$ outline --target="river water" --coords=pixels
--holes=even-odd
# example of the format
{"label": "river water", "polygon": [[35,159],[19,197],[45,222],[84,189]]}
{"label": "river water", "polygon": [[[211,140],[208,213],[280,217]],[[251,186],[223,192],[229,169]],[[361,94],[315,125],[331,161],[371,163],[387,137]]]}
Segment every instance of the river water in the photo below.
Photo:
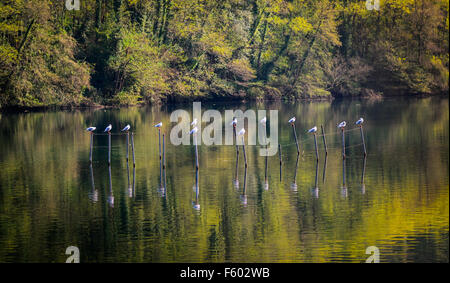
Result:
{"label": "river water", "polygon": [[[242,146],[237,167],[235,145],[198,146],[199,160],[198,189],[196,185],[195,147],[187,145],[173,146],[168,137],[175,123],[170,123],[170,114],[178,108],[192,113],[192,104],[114,109],[98,109],[0,114],[0,262],[65,262],[68,256],[64,253],[69,246],[78,246],[81,262],[364,262],[370,255],[365,252],[369,246],[378,247],[380,262],[449,262],[449,98],[434,97],[430,98],[401,98],[377,100],[336,100],[332,102],[260,103],[202,103],[202,110],[268,109],[278,110],[278,126],[279,142],[282,146],[282,166],[280,170],[278,153],[267,158],[267,177],[265,157],[259,155],[260,146],[246,145],[248,169],[244,168]],[[84,131],[89,126],[97,126],[99,134],[110,122],[113,126],[111,166],[108,166],[108,136],[94,135],[93,165],[89,164],[90,135]],[[130,124],[134,133],[136,167],[126,161],[126,136],[117,134],[125,124]],[[325,159],[322,137],[318,136],[319,160],[316,164],[313,138],[305,131],[315,125],[324,125],[329,152]],[[158,131],[152,126],[160,121],[164,124],[162,132],[166,134],[166,172],[160,169]],[[348,120],[346,136],[346,160],[342,160],[341,135],[335,126],[342,120]],[[368,155],[364,160],[359,129],[353,123],[360,117],[365,117],[364,130]],[[297,117],[296,127],[300,142],[301,155],[298,160],[292,130],[286,121],[293,116]]]}

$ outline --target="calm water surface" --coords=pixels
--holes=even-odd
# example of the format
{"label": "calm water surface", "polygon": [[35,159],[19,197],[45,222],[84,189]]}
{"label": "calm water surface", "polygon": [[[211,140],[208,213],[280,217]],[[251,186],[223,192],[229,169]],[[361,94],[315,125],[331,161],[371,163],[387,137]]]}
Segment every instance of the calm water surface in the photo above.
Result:
{"label": "calm water surface", "polygon": [[[65,249],[71,245],[79,247],[82,262],[364,262],[368,255],[364,252],[369,245],[380,248],[380,262],[449,262],[449,99],[436,97],[423,99],[388,99],[377,101],[351,101],[250,104],[203,104],[203,110],[218,109],[222,114],[225,109],[279,109],[279,140],[282,146],[283,167],[280,175],[278,155],[268,158],[268,186],[265,185],[265,158],[259,156],[257,146],[247,146],[248,169],[245,173],[242,154],[236,171],[235,146],[199,146],[200,165],[198,195],[195,190],[195,151],[193,147],[166,145],[167,157],[166,190],[161,190],[157,131],[151,125],[163,120],[165,133],[170,135],[170,113],[179,107],[192,113],[192,105],[96,110],[0,114],[0,262],[66,262]],[[110,122],[116,130],[130,123],[135,131],[136,168],[126,162],[126,137],[112,135],[112,163],[109,171],[107,163],[107,136],[94,136],[94,165],[89,165],[89,135],[83,130],[89,125],[104,129]],[[342,163],[340,138],[335,125],[343,119],[353,123],[361,116],[366,119],[365,130],[368,156],[364,163],[358,130],[347,131],[347,160]],[[313,139],[305,134],[306,129],[324,124],[329,150],[328,158],[324,159],[323,144],[319,138],[320,161],[316,165]],[[292,115],[297,117],[297,132],[301,140],[302,154],[298,161],[291,129],[286,122]],[[200,205],[200,210],[193,209],[196,203]]]}

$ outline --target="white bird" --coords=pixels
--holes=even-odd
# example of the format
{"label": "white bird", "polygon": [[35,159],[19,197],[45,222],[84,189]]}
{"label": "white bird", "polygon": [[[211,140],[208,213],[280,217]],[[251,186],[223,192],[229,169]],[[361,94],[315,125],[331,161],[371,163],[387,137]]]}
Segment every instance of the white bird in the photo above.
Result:
{"label": "white bird", "polygon": [[112,125],[110,124],[105,128],[104,132],[110,132],[112,129]]}
{"label": "white bird", "polygon": [[354,124],[359,125],[363,124],[364,120],[362,117],[357,121],[355,121],[357,122]]}
{"label": "white bird", "polygon": [[196,134],[198,132],[198,128],[196,127],[195,127],[188,133],[191,134]]}
{"label": "white bird", "polygon": [[346,121],[342,121],[337,127],[342,129],[343,128],[346,126]]}
{"label": "white bird", "polygon": [[237,119],[235,118],[233,118],[232,123],[231,121],[230,125],[235,126],[237,125]]}
{"label": "white bird", "polygon": [[191,126],[196,126],[198,121],[196,118],[192,121]]}
{"label": "white bird", "polygon": [[162,126],[162,122],[159,123],[155,125],[154,126],[154,127],[159,128],[163,127]]}
{"label": "white bird", "polygon": [[316,133],[317,131],[317,127],[315,126],[307,131],[309,132],[307,133]]}
{"label": "white bird", "polygon": [[267,119],[266,117],[265,117],[261,119],[260,122],[261,124],[266,125]]}
{"label": "white bird", "polygon": [[297,118],[293,117],[287,122],[292,123],[293,123],[297,120],[295,119]]}
{"label": "white bird", "polygon": [[244,128],[243,128],[239,131],[238,136],[243,136],[245,133],[246,132]]}
{"label": "white bird", "polygon": [[96,127],[90,127],[86,129],[86,131],[91,132],[95,131],[96,129]]}
{"label": "white bird", "polygon": [[131,125],[127,125],[122,129],[122,133],[123,132],[129,131],[131,127],[129,126]]}

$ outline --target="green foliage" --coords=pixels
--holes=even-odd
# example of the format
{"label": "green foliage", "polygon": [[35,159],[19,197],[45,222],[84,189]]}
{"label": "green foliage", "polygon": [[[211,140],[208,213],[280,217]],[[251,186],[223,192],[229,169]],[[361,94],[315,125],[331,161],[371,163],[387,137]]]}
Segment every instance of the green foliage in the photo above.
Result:
{"label": "green foliage", "polygon": [[162,101],[203,97],[245,97],[257,99],[345,96],[358,96],[367,91],[379,93],[431,93],[448,91],[449,65],[448,45],[449,27],[449,1],[439,0],[389,0],[381,1],[380,11],[367,10],[364,1],[296,0],[257,0],[253,1],[235,0],[213,1],[183,0],[127,0],[117,1],[83,0],[80,11],[66,11],[64,1],[8,0],[0,4],[0,106],[17,105],[23,106],[88,104],[96,102],[106,104],[121,104],[158,103]]}

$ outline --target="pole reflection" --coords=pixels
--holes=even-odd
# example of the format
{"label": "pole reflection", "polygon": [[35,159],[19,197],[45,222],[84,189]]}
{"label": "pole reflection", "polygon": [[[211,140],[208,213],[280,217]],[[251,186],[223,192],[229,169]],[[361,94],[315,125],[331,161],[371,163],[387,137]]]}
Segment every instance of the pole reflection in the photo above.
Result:
{"label": "pole reflection", "polygon": [[246,193],[247,185],[247,167],[245,167],[244,172],[244,181],[243,190],[240,198],[241,200],[242,205],[245,207],[247,206],[247,191]]}
{"label": "pole reflection", "polygon": [[114,197],[112,187],[112,181],[111,170],[111,166],[108,166],[109,180],[109,194],[108,199],[107,201],[110,206],[110,207],[114,207]]}
{"label": "pole reflection", "polygon": [[346,184],[346,167],[345,158],[343,158],[342,161],[343,167],[342,165],[343,170],[343,174],[342,175],[343,179],[343,183],[341,189],[341,195],[343,198],[347,198],[348,194],[348,190]]}
{"label": "pole reflection", "polygon": [[194,184],[195,192],[195,201],[193,202],[193,206],[194,210],[198,211],[200,210],[199,197],[199,171],[197,167],[195,175],[195,186]]}
{"label": "pole reflection", "polygon": [[292,185],[291,183],[291,187],[292,191],[297,192],[297,185],[296,181],[298,169],[299,159],[300,155],[297,155],[295,170]]}
{"label": "pole reflection", "polygon": [[319,162],[317,160],[316,164],[315,177],[315,184],[313,189],[312,190],[312,194],[314,198],[318,199],[319,197],[318,179]]}
{"label": "pole reflection", "polygon": [[364,156],[363,161],[362,173],[361,178],[361,193],[364,194],[365,194],[365,184],[364,179],[365,175],[366,161],[366,156]]}
{"label": "pole reflection", "polygon": [[90,168],[91,182],[91,190],[88,195],[88,197],[92,202],[96,203],[98,200],[98,190],[95,189],[94,177],[93,168],[92,164],[90,164]]}

